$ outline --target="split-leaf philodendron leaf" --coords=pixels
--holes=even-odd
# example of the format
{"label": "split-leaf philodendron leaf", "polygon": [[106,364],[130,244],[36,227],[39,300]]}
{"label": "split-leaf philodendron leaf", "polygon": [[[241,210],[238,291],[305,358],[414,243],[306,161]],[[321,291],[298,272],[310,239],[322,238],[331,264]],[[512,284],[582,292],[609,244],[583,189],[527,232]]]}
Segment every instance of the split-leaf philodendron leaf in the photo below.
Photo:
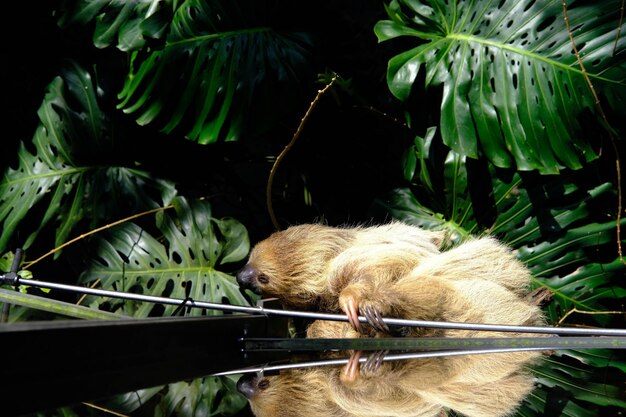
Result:
{"label": "split-leaf philodendron leaf", "polygon": [[[595,140],[600,136],[583,129],[580,116],[596,113],[595,102],[574,52],[563,17],[562,2],[553,0],[501,0],[445,1],[392,0],[387,8],[390,19],[376,24],[375,31],[381,42],[401,36],[417,38],[416,46],[392,58],[388,67],[388,85],[393,94],[404,101],[408,98],[420,73],[428,87],[443,86],[440,127],[444,143],[462,155],[474,158],[485,156],[497,167],[515,167],[520,170],[537,170],[544,173],[556,173],[564,167],[577,169],[596,157],[601,144]],[[620,16],[619,5],[611,0],[568,2],[568,17],[574,39],[589,79],[606,100],[605,105],[621,106],[626,95],[626,62],[624,58],[626,31]],[[621,23],[621,36],[616,40]]]}
{"label": "split-leaf philodendron leaf", "polygon": [[203,144],[216,142],[238,140],[246,129],[261,131],[278,116],[296,92],[298,84],[310,74],[311,40],[309,34],[286,31],[270,26],[272,9],[254,1],[234,2],[219,0],[187,0],[175,11],[165,43],[162,47],[143,50],[132,53],[130,73],[119,97],[121,101],[118,107],[127,113],[133,114],[140,125],[153,123],[166,133],[171,133],[176,129],[189,139]]}
{"label": "split-leaf philodendron leaf", "polygon": [[[125,223],[109,231],[105,237],[96,237],[97,249],[96,257],[81,276],[81,282],[93,282],[99,279],[102,288],[125,292],[138,292],[142,294],[183,299],[188,297],[199,301],[220,302],[225,301],[245,306],[247,302],[233,276],[222,270],[221,266],[242,260],[248,254],[249,242],[246,228],[234,219],[217,219],[212,217],[209,204],[201,201],[188,201],[181,197],[174,199],[176,216],[164,212],[159,215],[158,227],[163,240],[158,239],[134,223]],[[117,301],[93,298],[92,305],[111,304],[108,308],[135,317],[148,317],[155,306],[150,303],[127,301]],[[203,311],[199,309],[191,309],[189,315],[222,314],[218,311]],[[177,306],[166,306],[162,315],[171,315]]]}
{"label": "split-leaf philodendron leaf", "polygon": [[40,123],[33,137],[34,154],[24,143],[20,144],[16,166],[7,168],[0,183],[0,251],[4,251],[15,232],[21,228],[25,240],[14,243],[27,250],[45,226],[52,224],[56,230],[54,243],[58,246],[67,241],[77,224],[87,220],[94,229],[107,215],[112,204],[135,212],[168,204],[176,192],[171,183],[154,178],[148,173],[132,167],[120,166],[102,166],[100,161],[101,155],[114,153],[114,139],[110,130],[109,119],[99,107],[98,86],[94,81],[90,72],[72,63],[63,72],[62,76],[56,77],[49,85],[43,102],[38,112]]}
{"label": "split-leaf philodendron leaf", "polygon": [[[545,287],[551,291],[552,298],[545,308],[548,324],[556,325],[569,311],[591,312],[590,316],[572,315],[562,325],[569,325],[571,320],[584,318],[586,323],[604,326],[610,322],[611,314],[600,314],[623,304],[626,294],[622,281],[626,266],[615,251],[616,221],[606,218],[598,208],[615,201],[615,188],[607,182],[586,187],[564,174],[534,182],[513,171],[503,171],[488,165],[487,172],[481,171],[480,185],[488,185],[484,194],[472,199],[472,189],[479,183],[467,180],[476,174],[477,167],[468,163],[469,159],[453,151],[441,156],[434,149],[435,134],[431,128],[424,137],[416,137],[415,144],[405,157],[405,177],[412,182],[411,187],[397,189],[378,201],[378,205],[394,218],[429,229],[447,230],[455,242],[473,235],[492,234],[512,246],[518,258],[533,272],[533,288]],[[516,415],[527,416],[543,414],[556,401],[554,397],[562,394],[562,415],[598,417],[605,415],[598,406],[623,408],[626,404],[626,397],[618,384],[608,381],[599,384],[594,378],[594,372],[610,372],[623,380],[626,362],[616,357],[613,351],[592,350],[586,351],[560,351],[533,367],[539,385],[525,401]],[[485,207],[491,210],[491,219],[478,219]],[[620,226],[626,226],[623,219]]]}

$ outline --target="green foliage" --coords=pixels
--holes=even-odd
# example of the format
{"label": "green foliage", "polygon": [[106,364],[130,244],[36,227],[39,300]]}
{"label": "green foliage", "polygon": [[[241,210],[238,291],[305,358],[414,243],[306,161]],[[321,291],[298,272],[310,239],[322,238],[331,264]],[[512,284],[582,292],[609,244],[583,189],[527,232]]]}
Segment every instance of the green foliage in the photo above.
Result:
{"label": "green foliage", "polygon": [[73,63],[49,85],[45,98],[38,112],[40,122],[33,139],[35,154],[31,153],[25,144],[21,143],[18,152],[19,164],[16,169],[8,168],[0,183],[0,221],[2,225],[0,236],[0,248],[5,249],[16,228],[38,208],[44,213],[21,247],[28,249],[42,229],[50,224],[56,229],[55,244],[59,245],[67,241],[73,229],[82,221],[88,221],[93,228],[107,217],[112,208],[128,207],[133,210],[153,208],[170,202],[175,193],[172,183],[155,179],[147,172],[123,166],[102,166],[101,162],[102,156],[116,151],[115,138],[109,128],[109,120],[100,108],[98,100],[98,87],[93,81],[90,73]]}
{"label": "green foliage", "polygon": [[[218,269],[225,264],[242,260],[248,254],[249,246],[246,228],[234,219],[216,219],[211,216],[210,206],[206,202],[196,201],[189,202],[181,196],[174,201],[177,217],[173,218],[162,212],[157,226],[163,237],[159,240],[134,223],[125,223],[107,232],[106,237],[96,236],[94,244],[96,251],[95,256],[81,276],[80,281],[87,284],[99,279],[102,288],[150,295],[183,299],[189,297],[196,300],[228,301],[233,304],[246,305],[247,301],[241,294],[233,277]],[[135,317],[149,317],[155,305],[149,303],[108,300],[93,297],[90,305],[95,308],[104,308]],[[218,311],[204,311],[191,308],[187,315],[222,314]],[[177,306],[167,306],[159,315],[171,315]]]}
{"label": "green foliage", "polygon": [[244,397],[236,393],[235,382],[229,378],[223,378],[207,377],[209,378],[197,379],[191,382],[180,382],[170,385],[164,399],[161,403],[161,408],[154,413],[155,417],[165,417],[173,415],[187,415],[200,417],[205,416],[231,415],[244,407],[247,401]]}
{"label": "green foliage", "polygon": [[[247,306],[247,301],[241,294],[233,276],[221,271],[228,264],[242,260],[249,252],[249,242],[246,230],[242,224],[233,219],[217,219],[213,217],[208,203],[201,201],[189,201],[179,196],[174,201],[176,216],[160,213],[156,224],[161,236],[158,240],[150,232],[132,223],[125,223],[94,239],[95,255],[79,279],[87,285],[99,279],[101,288],[147,295],[182,299],[207,300]],[[227,378],[206,377],[187,382],[181,382],[170,384],[161,390],[151,389],[115,398],[111,402],[117,409],[135,410],[155,395],[163,393],[156,407],[155,416],[187,415],[196,416],[231,414],[241,409],[245,404],[245,399],[236,393],[233,381]],[[166,306],[161,310],[153,304],[123,300],[109,300],[97,297],[89,297],[87,304],[97,310],[108,310],[139,318],[154,316],[172,316],[177,306]],[[184,313],[189,316],[202,315],[219,315],[223,313],[216,310],[189,309]],[[137,403],[137,395],[142,400]]]}
{"label": "green foliage", "polygon": [[[72,237],[144,210],[163,207],[159,214],[112,227],[56,254],[42,266],[48,279],[57,270],[80,274],[79,283],[151,295],[246,304],[230,273],[244,260],[249,248],[248,230],[265,212],[240,201],[264,200],[265,180],[279,138],[286,139],[284,128],[295,129],[315,91],[310,84],[316,72],[341,73],[345,90],[329,89],[334,101],[322,99],[304,133],[314,132],[293,148],[313,142],[314,153],[305,155],[325,170],[342,144],[349,148],[341,162],[357,183],[368,177],[353,165],[363,141],[362,126],[350,126],[348,134],[337,128],[337,121],[371,104],[366,101],[377,95],[376,111],[396,121],[404,111],[411,122],[405,132],[426,131],[405,154],[401,168],[407,182],[376,201],[378,213],[427,228],[449,230],[453,243],[469,235],[493,234],[507,242],[534,273],[534,286],[550,289],[554,294],[545,311],[553,325],[573,309],[596,313],[622,308],[626,293],[622,281],[624,266],[615,253],[616,183],[601,168],[615,162],[600,150],[596,108],[573,52],[559,1],[429,0],[393,0],[388,4],[358,3],[376,14],[359,33],[353,26],[363,10],[333,2],[313,2],[323,19],[311,18],[287,1],[164,0],[65,0],[54,15],[64,32],[82,25],[98,49],[102,61],[67,65],[47,87],[32,142],[20,142],[0,182],[0,253],[15,245],[48,250]],[[605,350],[558,351],[535,370],[540,385],[517,415],[604,416],[606,411],[626,406],[622,385],[626,361]],[[586,69],[606,108],[621,117],[625,99],[624,24],[616,43],[619,9],[613,0],[569,2],[569,20]],[[142,390],[110,399],[109,407],[126,412],[162,416],[233,415],[245,405],[231,378],[205,378]],[[284,195],[304,195],[303,206],[317,209],[320,190],[345,178],[315,177],[296,164],[287,170],[283,162],[285,183],[282,203],[294,223],[302,219]],[[173,314],[175,307],[89,297],[86,301],[94,314],[143,317]],[[31,319],[28,311],[45,307],[30,295],[1,290],[2,301],[27,305],[30,309],[12,307],[11,320]],[[85,309],[50,300],[46,310],[86,318]],[[575,316],[582,325],[610,326],[619,321],[606,315]],[[382,123],[377,139],[382,150],[400,142]],[[381,63],[388,64],[387,80],[371,58],[398,45]],[[441,105],[432,105],[425,94],[442,89]],[[347,212],[341,222],[371,222]],[[107,61],[111,56],[122,57],[121,71]],[[374,51],[363,33],[380,42]],[[369,165],[378,168],[382,160],[377,153]],[[66,407],[56,415],[80,415]],[[3,256],[0,270],[6,270],[10,256]],[[192,309],[184,314],[220,314]],[[256,223],[258,236],[270,232]],[[175,145],[165,150],[160,137]],[[330,145],[315,146],[328,135]],[[196,196],[214,196],[210,204]]]}
{"label": "green foliage", "polygon": [[[505,172],[491,165],[479,166],[454,151],[437,149],[434,145],[436,138],[435,129],[429,129],[425,137],[416,137],[415,144],[405,156],[405,175],[412,183],[410,187],[395,190],[379,200],[376,204],[397,219],[429,229],[447,230],[456,242],[469,235],[492,234],[508,243],[533,273],[535,288],[543,287],[551,290],[552,298],[545,308],[549,322],[556,325],[564,315],[575,308],[580,311],[605,312],[626,301],[626,290],[621,282],[626,266],[615,253],[615,220],[606,221],[599,208],[615,200],[615,190],[611,184],[605,183],[586,189],[566,174],[548,180],[534,181],[513,171]],[[562,415],[602,415],[601,406],[625,407],[626,399],[620,385],[607,378],[601,381],[593,374],[600,369],[620,380],[626,373],[626,361],[610,351],[564,351],[545,359],[534,369],[539,385],[519,412],[520,416],[538,415],[553,405],[555,395],[562,400]],[[585,323],[611,327],[607,315],[597,314],[590,317]],[[469,178],[480,178],[479,184]],[[576,414],[580,408],[588,411]],[[485,206],[490,212],[485,216]]]}
{"label": "green foliage", "polygon": [[117,47],[123,51],[137,50],[145,45],[147,39],[157,39],[163,36],[171,17],[172,1],[139,0],[130,2],[122,0],[91,0],[71,1],[67,0],[62,3],[64,12],[61,16],[58,23],[63,29],[75,24],[86,24],[95,20],[95,26],[93,42],[96,47],[101,48],[109,46],[117,40]]}
{"label": "green foliage", "polygon": [[[196,0],[156,2],[152,0],[133,2],[110,0],[86,1],[64,1],[64,10],[59,19],[59,26],[64,27],[95,22],[94,45],[102,49],[116,42],[118,49],[131,53],[131,66],[124,86],[120,94],[118,107],[128,114],[133,114],[140,125],[154,124],[165,133],[182,133],[190,140],[205,144],[220,141],[236,141],[244,134],[266,131],[284,112],[297,95],[303,79],[315,77],[311,71],[312,37],[304,32],[295,32],[286,27],[279,13],[286,6],[279,1],[269,2],[246,1],[234,3],[222,0]],[[274,106],[278,98],[282,107]]]}
{"label": "green foliage", "polygon": [[[498,167],[515,167],[520,170],[538,170],[544,173],[556,173],[564,167],[578,169],[597,156],[598,143],[583,128],[580,118],[586,112],[596,113],[595,103],[573,51],[564,20],[561,2],[528,0],[499,2],[491,0],[461,1],[440,1],[392,0],[386,9],[391,20],[378,22],[375,29],[380,42],[406,35],[427,41],[392,58],[389,62],[387,79],[390,90],[398,98],[407,101],[419,76],[423,76],[427,87],[443,86],[440,123],[441,135],[445,144],[460,154],[474,158],[485,157]],[[570,2],[568,13],[576,44],[587,72],[596,89],[612,97],[609,103],[621,107],[626,92],[624,50],[626,43],[626,31],[622,30],[616,45],[616,31],[620,24],[619,8],[610,0],[595,2]]]}
{"label": "green foliage", "polygon": [[[80,281],[86,284],[98,279],[102,288],[171,298],[205,300],[242,305],[246,305],[247,301],[241,294],[233,276],[221,271],[224,265],[242,260],[249,252],[249,242],[245,228],[234,219],[217,219],[212,216],[209,204],[201,201],[189,201],[180,197],[174,200],[176,216],[160,213],[156,224],[162,238],[156,239],[146,230],[132,223],[123,224],[94,239],[95,256],[81,276]],[[181,382],[170,384],[162,389],[150,389],[112,399],[110,404],[127,411],[133,410],[143,405],[155,395],[164,394],[156,405],[155,416],[187,415],[195,416],[231,414],[241,409],[245,404],[245,399],[236,393],[233,381],[226,378],[206,377],[187,382]],[[136,317],[146,317],[156,315],[170,316],[174,313],[176,306],[165,306],[163,310],[155,310],[154,304],[129,301],[109,300],[91,297],[87,303],[96,310],[105,309]],[[186,315],[215,315],[223,313],[213,310],[188,309]],[[136,403],[137,395],[142,399]]]}

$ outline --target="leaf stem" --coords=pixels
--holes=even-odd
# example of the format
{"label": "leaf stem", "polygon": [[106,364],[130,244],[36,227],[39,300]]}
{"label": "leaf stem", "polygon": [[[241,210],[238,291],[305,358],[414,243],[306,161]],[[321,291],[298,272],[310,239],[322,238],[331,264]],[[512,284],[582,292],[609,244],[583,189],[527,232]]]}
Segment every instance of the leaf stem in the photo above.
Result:
{"label": "leaf stem", "polygon": [[[613,130],[609,123],[593,84],[584,66],[572,33],[571,26],[569,21],[566,0],[562,0],[563,16],[567,29],[569,38],[582,73],[594,98],[596,109],[601,118],[603,126],[609,135],[609,140],[613,148],[615,155],[615,159],[617,197],[616,239],[618,254],[621,262],[626,264],[623,256],[621,240],[621,226],[622,204],[622,191],[621,166],[619,149],[616,143],[616,138]],[[620,19],[620,27],[623,14],[623,0],[622,2],[622,15]]]}

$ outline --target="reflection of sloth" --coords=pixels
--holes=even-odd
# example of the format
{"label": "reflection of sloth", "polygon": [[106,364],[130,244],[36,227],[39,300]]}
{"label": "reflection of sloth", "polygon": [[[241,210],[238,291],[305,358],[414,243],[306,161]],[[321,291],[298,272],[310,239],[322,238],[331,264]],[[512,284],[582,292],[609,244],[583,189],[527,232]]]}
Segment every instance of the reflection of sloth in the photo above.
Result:
{"label": "reflection of sloth", "polygon": [[[535,352],[481,354],[387,362],[367,371],[367,362],[356,379],[346,377],[350,363],[343,369],[324,367],[283,371],[279,375],[257,377],[251,374],[244,375],[237,384],[238,390],[247,397],[252,410],[257,417],[406,417],[447,416],[448,409],[470,417],[505,416],[511,414],[533,388],[533,376],[523,368],[540,355]],[[347,323],[325,322],[318,321],[311,325],[308,332],[309,337],[338,337],[349,336],[354,331]]]}
{"label": "reflection of sloth", "polygon": [[[471,239],[447,251],[440,251],[442,235],[396,223],[381,227],[340,229],[317,225],[296,226],[274,234],[253,249],[248,263],[237,276],[240,284],[268,296],[277,296],[287,306],[346,312],[352,324],[318,321],[308,328],[307,337],[340,337],[385,336],[388,332],[411,336],[485,337],[516,335],[465,330],[420,329],[390,329],[380,320],[381,316],[421,320],[529,325],[543,325],[540,309],[526,297],[531,276],[507,248],[490,238]],[[359,369],[357,352],[342,371],[331,368],[288,371],[277,376],[240,380],[239,388],[248,398],[256,416],[435,416],[449,408],[469,416],[501,416],[511,412],[532,388],[532,378],[520,369],[540,354],[532,352],[519,352],[413,360],[409,362],[387,362]],[[361,325],[356,317],[364,314],[370,326]]]}

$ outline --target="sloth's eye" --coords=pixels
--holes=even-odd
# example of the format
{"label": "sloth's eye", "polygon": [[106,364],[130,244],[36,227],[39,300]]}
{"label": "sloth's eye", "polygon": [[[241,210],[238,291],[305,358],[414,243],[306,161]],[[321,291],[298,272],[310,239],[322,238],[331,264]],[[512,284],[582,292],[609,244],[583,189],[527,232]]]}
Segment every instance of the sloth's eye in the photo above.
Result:
{"label": "sloth's eye", "polygon": [[258,388],[262,390],[269,388],[270,384],[269,380],[265,379],[262,379],[258,384]]}
{"label": "sloth's eye", "polygon": [[269,278],[267,276],[263,275],[259,275],[258,277],[258,281],[263,284],[268,284],[269,282]]}

